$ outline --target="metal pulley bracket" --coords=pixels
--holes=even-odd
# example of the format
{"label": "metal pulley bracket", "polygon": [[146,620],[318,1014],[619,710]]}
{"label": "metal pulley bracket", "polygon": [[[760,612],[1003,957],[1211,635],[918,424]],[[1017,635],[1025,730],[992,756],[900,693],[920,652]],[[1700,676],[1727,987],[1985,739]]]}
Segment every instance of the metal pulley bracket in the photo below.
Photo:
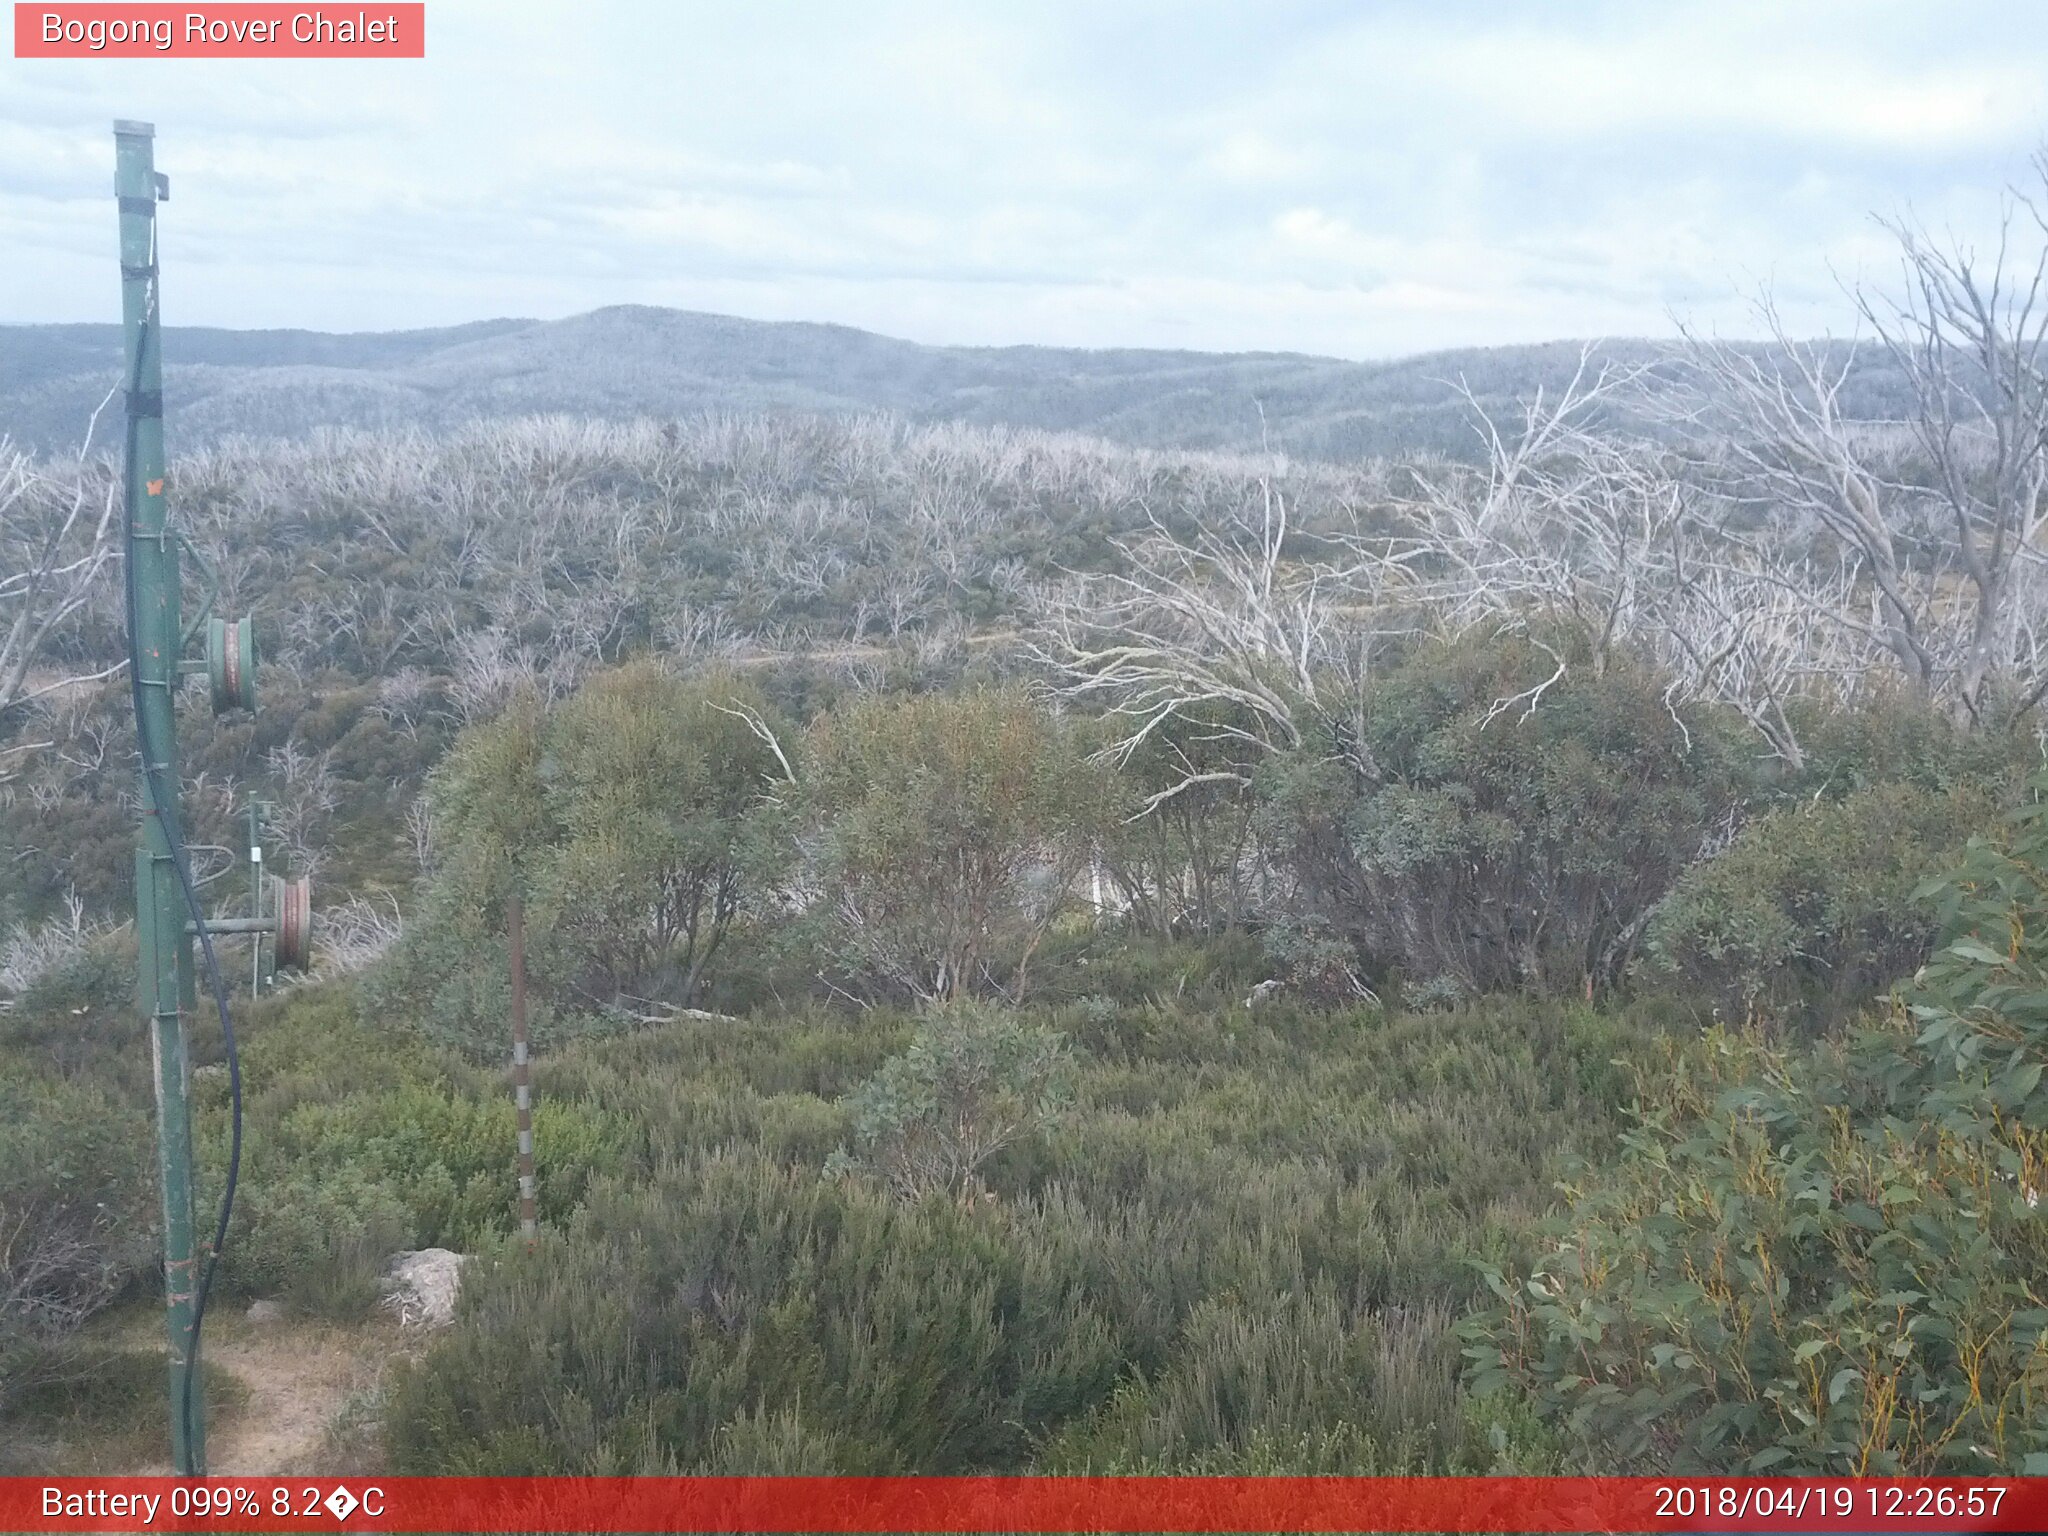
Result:
{"label": "metal pulley bracket", "polygon": [[218,715],[239,708],[253,711],[256,706],[255,678],[257,661],[252,619],[246,616],[232,621],[216,616],[208,619],[206,659],[213,711]]}
{"label": "metal pulley bracket", "polygon": [[197,610],[187,622],[180,643],[188,645],[212,613],[220,592],[220,583],[215,570],[197,546],[180,530],[174,529],[169,532],[184,558],[190,559],[203,578],[202,598]]}

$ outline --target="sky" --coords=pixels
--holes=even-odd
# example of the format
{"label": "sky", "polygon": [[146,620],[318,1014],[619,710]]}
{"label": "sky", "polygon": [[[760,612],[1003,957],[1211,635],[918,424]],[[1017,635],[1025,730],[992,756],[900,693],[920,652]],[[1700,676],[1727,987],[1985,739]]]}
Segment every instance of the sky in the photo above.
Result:
{"label": "sky", "polygon": [[1300,351],[1359,359],[1564,337],[1669,335],[1680,320],[1727,335],[1754,334],[1753,296],[1767,286],[1795,330],[1846,334],[1855,324],[1845,285],[1896,282],[1896,243],[1873,215],[1909,218],[1982,249],[1998,238],[2002,187],[2026,181],[2048,126],[2048,5],[1881,0],[1437,3],[785,0],[428,1],[425,60],[0,60],[0,322],[118,319],[111,120],[150,119],[174,195],[160,226],[168,323],[384,331],[512,315],[551,319],[623,302],[845,324],[925,342]]}

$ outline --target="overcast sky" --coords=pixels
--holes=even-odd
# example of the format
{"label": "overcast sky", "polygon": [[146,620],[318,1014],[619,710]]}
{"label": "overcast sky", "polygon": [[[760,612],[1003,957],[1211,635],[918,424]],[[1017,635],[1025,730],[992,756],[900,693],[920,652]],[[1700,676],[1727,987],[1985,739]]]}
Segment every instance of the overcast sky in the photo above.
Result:
{"label": "overcast sky", "polygon": [[1768,280],[1802,329],[1850,327],[1836,275],[1885,279],[1892,259],[1871,212],[1907,212],[1972,239],[1995,232],[2000,185],[2021,177],[2048,124],[2048,5],[1940,3],[1341,4],[1335,3],[884,3],[523,3],[429,0],[425,61],[0,60],[0,320],[117,319],[111,119],[149,118],[175,198],[164,214],[165,312],[170,323],[392,330],[504,315],[557,317],[626,301],[848,324],[924,341],[1299,350],[1359,358],[1563,336],[1669,334],[1674,313],[1729,333],[1747,332],[1741,294]]}

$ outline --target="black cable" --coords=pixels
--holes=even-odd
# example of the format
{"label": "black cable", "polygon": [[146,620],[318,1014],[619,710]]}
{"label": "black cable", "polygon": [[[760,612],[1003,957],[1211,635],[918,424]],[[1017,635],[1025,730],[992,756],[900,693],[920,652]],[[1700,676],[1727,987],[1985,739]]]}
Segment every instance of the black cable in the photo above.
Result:
{"label": "black cable", "polygon": [[[212,1246],[195,1290],[193,1318],[179,1410],[185,1445],[193,1443],[193,1382],[200,1369],[199,1347],[206,1307],[229,1227],[239,1175],[243,1135],[243,1106],[239,1055],[225,986],[173,807],[175,787],[167,794],[149,736],[139,661],[139,605],[134,553],[133,521],[137,505],[138,421],[131,405],[141,386],[142,361],[156,310],[155,229],[152,220],[149,300],[139,327],[126,433],[124,474],[129,526],[124,549],[124,582],[131,651],[129,674],[141,762],[188,909],[198,934],[210,991],[217,1007],[229,1072],[231,1101],[231,1141],[228,1166]],[[176,656],[167,686],[176,690]]]}

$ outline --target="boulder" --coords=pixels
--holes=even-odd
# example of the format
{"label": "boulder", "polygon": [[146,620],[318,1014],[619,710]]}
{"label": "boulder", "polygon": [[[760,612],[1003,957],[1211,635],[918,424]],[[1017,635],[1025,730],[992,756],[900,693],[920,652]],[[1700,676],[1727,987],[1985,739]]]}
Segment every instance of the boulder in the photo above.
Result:
{"label": "boulder", "polygon": [[395,1254],[386,1266],[382,1304],[396,1315],[402,1327],[443,1328],[453,1321],[463,1268],[472,1257],[438,1247]]}

